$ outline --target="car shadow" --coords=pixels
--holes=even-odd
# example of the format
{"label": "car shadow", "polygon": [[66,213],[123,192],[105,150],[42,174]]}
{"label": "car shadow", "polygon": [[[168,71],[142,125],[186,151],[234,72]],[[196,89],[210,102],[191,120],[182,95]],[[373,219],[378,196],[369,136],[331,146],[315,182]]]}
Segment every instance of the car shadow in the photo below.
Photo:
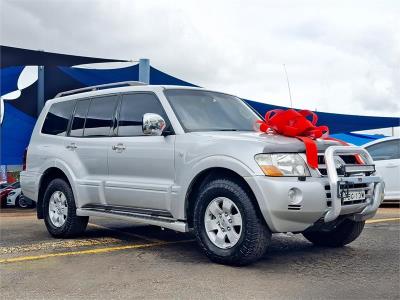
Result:
{"label": "car shadow", "polygon": [[[276,234],[272,236],[271,242],[264,256],[256,263],[248,267],[253,268],[263,268],[267,267],[271,270],[285,270],[308,269],[316,273],[316,263],[319,269],[326,270],[331,264],[336,262],[341,265],[347,261],[351,261],[358,258],[360,254],[361,249],[355,249],[351,246],[340,248],[318,247],[313,245],[300,235],[286,234]],[[131,242],[138,241],[137,237],[139,236],[149,240],[158,240],[166,243],[169,246],[163,247],[156,247],[146,248],[146,251],[156,252],[160,258],[177,262],[193,264],[206,264],[211,263],[202,252],[196,242],[193,234],[189,233],[181,233],[170,230],[164,230],[155,226],[138,226],[134,225],[108,229],[96,228],[90,228],[85,235],[87,237],[97,237],[108,232],[106,235],[116,237],[125,242]]]}

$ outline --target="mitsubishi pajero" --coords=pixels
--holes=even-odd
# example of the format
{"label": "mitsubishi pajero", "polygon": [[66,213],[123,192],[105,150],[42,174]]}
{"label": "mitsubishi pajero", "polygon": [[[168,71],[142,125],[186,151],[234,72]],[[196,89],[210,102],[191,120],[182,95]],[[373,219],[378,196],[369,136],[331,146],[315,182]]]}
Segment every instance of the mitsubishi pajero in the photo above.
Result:
{"label": "mitsubishi pajero", "polygon": [[[311,168],[307,163],[304,144],[299,139],[254,131],[254,124],[262,118],[245,102],[238,97],[201,88],[147,85],[137,82],[123,82],[64,92],[47,102],[35,125],[27,152],[25,170],[20,174],[23,194],[37,203],[37,217],[44,220],[49,233],[57,238],[77,236],[84,231],[91,216],[109,217],[155,225],[181,232],[193,231],[201,248],[211,260],[222,264],[241,265],[252,263],[265,253],[273,233],[301,233],[308,240],[316,245],[339,247],[354,241],[362,232],[365,220],[374,216],[383,198],[383,182],[377,175],[370,155],[363,148],[341,145],[334,141],[317,139],[319,168]],[[361,156],[363,163],[359,163],[355,156]]]}

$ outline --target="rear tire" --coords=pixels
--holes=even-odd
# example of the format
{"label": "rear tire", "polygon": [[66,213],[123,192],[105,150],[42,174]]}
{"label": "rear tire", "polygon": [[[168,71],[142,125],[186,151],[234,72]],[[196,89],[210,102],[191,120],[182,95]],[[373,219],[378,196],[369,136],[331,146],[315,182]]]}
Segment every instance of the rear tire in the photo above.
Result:
{"label": "rear tire", "polygon": [[365,225],[365,221],[358,222],[346,219],[333,229],[329,231],[316,231],[304,232],[303,235],[307,240],[318,246],[337,247],[342,247],[352,242],[359,237]]}
{"label": "rear tire", "polygon": [[201,186],[198,193],[194,209],[193,221],[196,238],[203,252],[213,261],[217,263],[229,265],[240,266],[251,264],[263,256],[266,251],[267,247],[270,243],[271,233],[250,196],[242,186],[236,182],[226,179],[215,179]]}
{"label": "rear tire", "polygon": [[20,197],[19,195],[15,201],[15,206],[21,208],[29,208],[30,206],[24,198],[24,197],[20,195]]}
{"label": "rear tire", "polygon": [[64,238],[77,236],[85,231],[89,217],[76,216],[76,207],[73,192],[68,183],[62,179],[58,178],[52,180],[48,186],[44,195],[44,219],[47,229],[52,236],[58,238]]}

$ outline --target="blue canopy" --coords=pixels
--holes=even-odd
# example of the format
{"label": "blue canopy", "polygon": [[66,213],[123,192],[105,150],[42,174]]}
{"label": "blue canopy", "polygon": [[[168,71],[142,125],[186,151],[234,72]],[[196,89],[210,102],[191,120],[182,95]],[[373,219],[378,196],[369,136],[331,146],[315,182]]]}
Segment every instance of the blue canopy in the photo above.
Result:
{"label": "blue canopy", "polygon": [[[115,69],[93,69],[75,68],[70,66],[81,64],[123,61],[106,59],[68,55],[1,46],[0,59],[1,64],[0,75],[0,96],[17,90],[17,81],[25,65],[45,65],[44,77],[45,99],[51,99],[59,92],[93,85],[132,80],[138,80],[139,74],[138,65]],[[37,83],[21,90],[21,95],[18,99],[4,101],[5,112],[0,132],[1,138],[1,159],[0,164],[20,164],[22,160],[22,154],[28,143],[36,119],[37,103]],[[400,126],[400,117],[381,117],[335,114],[324,112],[318,112],[319,124],[328,126],[332,134],[371,129]],[[150,67],[150,84],[196,86],[196,85],[167,74],[153,67]],[[285,109],[287,108],[263,103],[251,100],[245,100],[263,116],[267,110],[280,108]],[[353,142],[349,140],[349,135],[342,136],[343,140],[356,144],[362,143],[359,136],[357,141],[355,135],[351,134]]]}
{"label": "blue canopy", "polygon": [[375,134],[376,135],[371,135],[355,133],[337,133],[339,134],[335,134],[331,135],[332,137],[346,142],[355,145],[360,146],[373,141],[386,137],[385,135]]}
{"label": "blue canopy", "polygon": [[[338,133],[344,133],[354,131],[360,131],[364,130],[373,129],[395,127],[400,126],[400,118],[396,117],[383,117],[365,116],[355,115],[339,114],[323,112],[315,112],[318,116],[318,124],[328,126],[331,134]],[[247,100],[247,102],[263,116],[268,110],[277,109],[287,109],[287,107],[276,106],[268,104]]]}
{"label": "blue canopy", "polygon": [[14,47],[0,45],[0,56],[1,54],[0,64],[1,68],[13,66],[39,65],[44,66],[54,66],[63,65],[70,66],[74,65],[94,63],[111,62],[124,61],[122,60],[118,60],[101,58],[97,58],[80,56],[54,53],[43,51],[33,50]]}
{"label": "blue canopy", "polygon": [[21,164],[24,151],[29,142],[32,131],[36,121],[35,119],[17,109],[9,103],[5,103],[4,107],[5,111],[4,117],[0,132],[1,149],[0,150],[1,157],[0,158],[0,165],[16,165]]}
{"label": "blue canopy", "polygon": [[[388,117],[379,117],[352,115],[338,114],[323,112],[317,112],[319,120],[317,124],[326,125],[330,128],[330,133],[338,133],[380,128],[400,126],[400,118]],[[138,80],[138,65],[119,69],[108,69],[104,70],[92,69],[86,69],[66,67],[59,67],[62,71],[81,83],[86,86],[95,85],[113,82],[132,80]],[[197,86],[167,74],[151,66],[150,71],[150,84],[174,85],[191,86]],[[277,109],[287,109],[287,107],[277,106],[254,101],[250,100],[246,100],[249,104],[263,116],[268,110]]]}

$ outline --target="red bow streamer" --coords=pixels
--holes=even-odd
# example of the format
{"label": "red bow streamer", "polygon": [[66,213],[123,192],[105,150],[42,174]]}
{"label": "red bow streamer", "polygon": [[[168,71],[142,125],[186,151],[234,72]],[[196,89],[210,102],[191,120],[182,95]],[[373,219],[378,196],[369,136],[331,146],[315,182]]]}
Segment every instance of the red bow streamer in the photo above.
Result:
{"label": "red bow streamer", "polygon": [[[313,168],[318,168],[318,151],[317,146],[314,140],[317,138],[328,136],[329,132],[329,128],[326,126],[316,126],[318,118],[316,114],[308,110],[303,110],[297,111],[293,109],[283,110],[277,109],[266,112],[265,121],[258,120],[260,131],[266,132],[271,130],[275,133],[290,137],[295,137],[301,140],[305,144],[306,150],[307,163]],[[306,118],[312,115],[312,121]]]}

